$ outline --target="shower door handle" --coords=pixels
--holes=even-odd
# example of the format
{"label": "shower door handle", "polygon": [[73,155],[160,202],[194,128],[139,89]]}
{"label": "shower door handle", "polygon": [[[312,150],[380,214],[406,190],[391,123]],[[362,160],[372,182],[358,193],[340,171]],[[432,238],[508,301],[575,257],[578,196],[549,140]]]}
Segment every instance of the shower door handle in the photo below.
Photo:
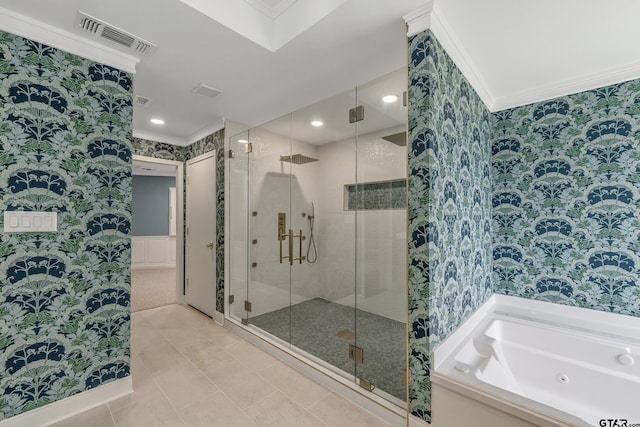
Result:
{"label": "shower door handle", "polygon": [[290,256],[286,257],[289,261],[290,265],[293,265],[293,233],[291,229],[289,229],[288,234],[288,244],[289,255]]}
{"label": "shower door handle", "polygon": [[[302,236],[303,238],[302,230],[299,231],[299,234],[293,234],[293,230],[289,229],[287,233],[280,235],[279,242],[279,255],[280,263],[282,264],[284,259],[288,259],[291,266],[292,266],[294,261],[299,261],[299,264],[302,264]],[[299,238],[299,257],[294,257],[293,252],[294,238]],[[288,238],[288,256],[283,256],[283,241]]]}
{"label": "shower door handle", "polygon": [[[295,235],[292,234],[292,237],[297,237],[299,240],[299,257],[293,258],[291,264],[293,264],[293,261],[299,261],[299,264],[302,264],[302,242],[303,236],[301,228],[299,231],[299,234]],[[290,232],[292,233],[291,229]]]}

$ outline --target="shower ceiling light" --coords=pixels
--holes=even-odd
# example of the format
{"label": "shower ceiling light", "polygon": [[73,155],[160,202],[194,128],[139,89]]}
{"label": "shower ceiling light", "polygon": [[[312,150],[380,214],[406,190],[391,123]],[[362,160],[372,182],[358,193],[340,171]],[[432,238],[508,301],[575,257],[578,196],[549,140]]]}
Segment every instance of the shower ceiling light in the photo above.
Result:
{"label": "shower ceiling light", "polygon": [[158,125],[164,125],[165,123],[165,121],[161,119],[155,118],[153,118],[149,121],[152,123]]}
{"label": "shower ceiling light", "polygon": [[238,143],[244,144],[247,144],[249,141],[245,139],[240,139],[239,138]]}
{"label": "shower ceiling light", "polygon": [[323,122],[318,120],[315,120],[311,122],[311,125],[315,127],[318,127],[323,126]]}
{"label": "shower ceiling light", "polygon": [[386,103],[393,103],[397,101],[398,97],[395,95],[387,95],[382,98],[382,101]]}

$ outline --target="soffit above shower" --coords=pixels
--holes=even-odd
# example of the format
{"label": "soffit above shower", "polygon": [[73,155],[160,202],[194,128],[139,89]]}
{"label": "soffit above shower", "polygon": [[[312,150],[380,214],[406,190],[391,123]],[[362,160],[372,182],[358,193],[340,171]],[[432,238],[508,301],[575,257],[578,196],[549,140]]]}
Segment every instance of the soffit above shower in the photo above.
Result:
{"label": "soffit above shower", "polygon": [[183,3],[270,51],[275,52],[313,26],[348,0],[246,0],[242,1],[234,0],[179,0]]}
{"label": "soffit above shower", "polygon": [[148,162],[137,160],[132,160],[132,175],[139,176],[165,176],[170,177],[176,175],[176,166],[172,165],[163,164],[152,162]]}

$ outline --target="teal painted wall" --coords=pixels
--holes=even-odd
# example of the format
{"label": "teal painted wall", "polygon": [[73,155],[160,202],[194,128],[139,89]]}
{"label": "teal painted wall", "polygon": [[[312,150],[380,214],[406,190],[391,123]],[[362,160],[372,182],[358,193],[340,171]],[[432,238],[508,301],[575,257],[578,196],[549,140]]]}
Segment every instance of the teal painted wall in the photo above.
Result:
{"label": "teal painted wall", "polygon": [[132,75],[5,32],[0,32],[0,210],[53,211],[58,212],[58,233],[0,234],[0,414],[1,420],[129,375],[130,279],[130,234]]}
{"label": "teal painted wall", "polygon": [[176,177],[133,175],[132,180],[132,236],[169,236],[169,189],[176,186]]}
{"label": "teal painted wall", "polygon": [[640,149],[640,81],[636,80],[494,113],[493,169],[494,289],[498,293],[640,317]]}
{"label": "teal painted wall", "polygon": [[491,279],[492,264],[491,249],[491,115],[473,89],[430,31],[411,37],[409,44],[409,172],[409,390],[411,413],[429,422],[431,416],[430,352],[459,325],[465,320],[492,294]]}

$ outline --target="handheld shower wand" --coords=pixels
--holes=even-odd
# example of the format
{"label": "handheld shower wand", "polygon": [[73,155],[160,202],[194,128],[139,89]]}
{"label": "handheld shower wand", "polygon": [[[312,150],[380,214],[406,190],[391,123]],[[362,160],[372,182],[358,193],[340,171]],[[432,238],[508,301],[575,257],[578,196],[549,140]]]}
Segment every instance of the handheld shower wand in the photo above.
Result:
{"label": "handheld shower wand", "polygon": [[317,260],[317,250],[315,242],[314,234],[315,212],[314,205],[312,201],[311,208],[311,214],[307,216],[309,220],[309,225],[310,229],[309,236],[309,243],[307,251],[306,258],[307,262],[311,263],[315,263]]}

